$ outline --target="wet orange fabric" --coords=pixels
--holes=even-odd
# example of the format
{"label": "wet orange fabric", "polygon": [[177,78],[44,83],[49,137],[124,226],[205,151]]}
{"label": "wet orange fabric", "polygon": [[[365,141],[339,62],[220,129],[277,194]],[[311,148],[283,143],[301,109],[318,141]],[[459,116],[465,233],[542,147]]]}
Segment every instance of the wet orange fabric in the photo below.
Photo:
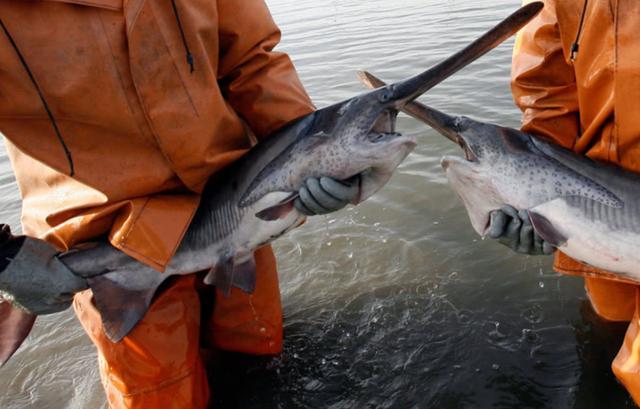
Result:
{"label": "wet orange fabric", "polygon": [[[114,246],[161,272],[173,254],[198,205],[199,195],[208,177],[241,156],[256,138],[260,139],[287,122],[314,110],[287,55],[272,51],[281,36],[263,0],[175,0],[180,19],[179,25],[171,1],[139,0],[63,0],[25,1],[0,0],[0,17],[44,96],[73,158],[75,174],[69,177],[69,164],[35,86],[8,36],[0,29],[0,125],[23,199],[22,223],[25,234],[46,239],[63,249],[106,233]],[[97,315],[91,312],[90,295],[82,294],[76,304],[81,320],[100,350],[102,372],[112,407],[162,407],[180,395],[174,407],[198,407],[206,401],[206,381],[197,354],[198,302],[189,285],[170,288],[157,301],[133,338],[114,347],[104,340]],[[269,248],[260,251],[257,283],[260,293],[249,296],[234,290],[229,298],[217,297],[213,320],[201,328],[218,346],[253,353],[276,353],[281,349],[282,321],[275,263]],[[126,375],[126,366],[137,359],[143,369]],[[193,73],[186,57],[187,45],[194,59]],[[177,383],[172,375],[191,373]]]}
{"label": "wet orange fabric", "polygon": [[[537,134],[574,151],[600,161],[609,162],[631,171],[640,172],[640,63],[640,38],[637,34],[637,28],[640,23],[640,3],[632,0],[588,1],[582,29],[579,34],[579,47],[574,61],[571,60],[571,47],[578,35],[581,15],[585,2],[581,0],[544,0],[545,6],[542,12],[518,34],[514,48],[512,71],[512,90],[516,104],[523,110],[523,130]],[[585,275],[585,286],[595,310],[604,318],[617,321],[633,320],[626,337],[625,344],[614,364],[614,371],[636,401],[640,403],[640,366],[636,355],[628,352],[632,345],[638,344],[638,285],[612,281],[614,274],[578,262],[557,251],[554,266],[561,273]]]}
{"label": "wet orange fabric", "polygon": [[205,408],[209,395],[202,363],[199,356],[200,303],[195,288],[195,275],[181,277],[155,300],[144,319],[120,343],[111,343],[104,334],[99,314],[93,305],[90,292],[83,292],[74,298],[74,308],[87,333],[98,348],[100,374],[110,408]]}
{"label": "wet orange fabric", "polygon": [[[53,114],[72,155],[75,167],[74,178],[68,177],[69,166],[38,94],[10,41],[0,32],[0,130],[6,137],[23,199],[23,221],[26,234],[49,238],[62,247],[75,243],[76,238],[110,230],[113,244],[134,257],[161,270],[177,246],[197,204],[197,196],[209,176],[239,157],[250,145],[251,132],[260,138],[287,122],[314,109],[286,55],[272,51],[280,35],[262,0],[176,1],[187,43],[194,59],[194,72],[186,62],[185,49],[170,1],[127,0],[124,9],[120,0],[1,1],[0,16],[26,61]],[[161,229],[153,243],[138,238],[147,234],[135,232],[148,227],[143,221],[147,212],[155,213],[152,219],[172,222],[151,228]],[[109,207],[94,227],[96,209],[125,202],[113,224],[103,222],[105,217],[114,217],[115,207]],[[161,194],[163,198],[150,202],[146,199]]]}
{"label": "wet orange fabric", "polygon": [[633,316],[624,338],[623,344],[612,364],[613,371],[616,376],[627,389],[636,403],[640,402],[640,292],[637,292],[635,298],[635,313]]}
{"label": "wet orange fabric", "polygon": [[208,329],[205,333],[205,340],[208,344],[225,350],[262,355],[275,354],[280,352],[282,348],[282,315],[275,258],[270,248],[264,247],[255,252],[257,268],[257,274],[260,278],[253,294],[248,294],[236,288],[232,288],[232,293],[231,297],[225,297],[220,291],[216,289],[216,300],[213,313],[207,323]]}
{"label": "wet orange fabric", "polygon": [[[278,278],[272,251],[266,246],[255,253],[259,279],[254,294],[247,294],[233,287],[231,297],[225,297],[213,287],[197,285],[195,275],[181,276],[165,291],[158,296],[143,320],[119,343],[111,343],[104,334],[99,314],[93,304],[90,291],[78,294],[74,300],[74,308],[87,333],[98,348],[100,376],[111,408],[205,408],[209,395],[203,364],[199,356],[200,338],[204,340],[204,347],[215,347],[232,351],[262,355],[280,353],[282,346],[282,313],[278,288]],[[200,297],[215,297],[214,311],[207,322],[200,323],[201,309]]]}

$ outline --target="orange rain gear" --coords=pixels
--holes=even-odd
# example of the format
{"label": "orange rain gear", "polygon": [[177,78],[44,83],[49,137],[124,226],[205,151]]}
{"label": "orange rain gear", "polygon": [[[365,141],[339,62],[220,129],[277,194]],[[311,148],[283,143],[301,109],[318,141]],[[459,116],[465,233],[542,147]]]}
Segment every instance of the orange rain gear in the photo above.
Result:
{"label": "orange rain gear", "polygon": [[[287,122],[314,110],[287,55],[271,51],[279,40],[279,32],[262,0],[161,1],[151,0],[53,0],[36,2],[0,0],[0,112],[0,130],[4,135],[23,200],[22,226],[27,235],[44,238],[62,249],[106,233],[118,249],[162,272],[174,252],[197,207],[201,190],[208,177],[239,157],[248,149],[254,136],[260,139]],[[196,296],[194,278],[185,277],[159,296],[141,324],[123,342],[114,345],[105,339],[88,292],[76,297],[74,305],[83,325],[98,347],[101,374],[111,408],[204,407],[209,392],[198,355],[200,305]],[[258,251],[257,291],[251,296],[234,289],[230,297],[217,297],[211,321],[203,324],[205,339],[222,348],[262,355],[280,352],[282,332],[280,302],[275,262],[270,248]],[[60,138],[69,149],[75,173],[70,177],[70,164]]]}
{"label": "orange rain gear", "polygon": [[[512,89],[515,101],[524,113],[522,130],[544,136],[552,141],[596,160],[613,163],[628,170],[640,172],[640,45],[637,29],[640,21],[640,3],[632,0],[621,0],[586,2],[582,0],[545,0],[545,9],[518,34],[514,50],[512,69]],[[636,403],[640,403],[640,318],[638,285],[612,280],[612,274],[578,262],[557,251],[554,268],[561,273],[584,275],[587,293],[596,312],[605,319],[617,321],[631,321],[623,346],[612,365],[614,373],[627,388]],[[572,57],[572,46],[576,41],[578,46]]]}

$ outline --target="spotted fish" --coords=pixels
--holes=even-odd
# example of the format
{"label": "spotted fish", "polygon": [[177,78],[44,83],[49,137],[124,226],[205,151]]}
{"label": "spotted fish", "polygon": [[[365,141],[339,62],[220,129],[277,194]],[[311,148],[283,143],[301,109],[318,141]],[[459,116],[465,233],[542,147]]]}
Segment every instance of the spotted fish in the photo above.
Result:
{"label": "spotted fish", "polygon": [[[534,229],[543,239],[574,259],[612,273],[618,280],[640,283],[640,252],[638,248],[640,241],[640,175],[617,167],[595,161],[537,137],[514,129],[477,121],[466,117],[453,117],[416,102],[403,106],[404,111],[426,123],[462,148],[465,157],[445,156],[441,162],[451,186],[463,201],[473,227],[478,234],[485,236],[488,231],[491,212],[506,204],[528,212]],[[383,86],[384,82],[364,71],[360,76],[371,87]]]}
{"label": "spotted fish", "polygon": [[[395,121],[399,109],[443,80],[504,41],[538,13],[542,6],[539,2],[524,6],[466,48],[421,74],[385,87],[359,95],[337,104],[318,110],[287,125],[259,143],[233,164],[211,177],[204,189],[199,207],[180,245],[165,271],[161,273],[138,262],[105,242],[73,249],[57,257],[75,273],[86,278],[93,292],[94,303],[100,313],[106,335],[114,342],[121,340],[144,316],[158,288],[169,276],[207,271],[205,282],[216,285],[228,294],[233,286],[252,293],[255,285],[254,251],[299,225],[305,217],[293,207],[296,194],[305,179],[325,175],[338,179],[347,179],[360,174],[360,191],[355,204],[367,199],[387,182],[396,168],[415,146],[416,141],[395,131]],[[4,362],[15,350],[31,327],[33,317],[18,314],[9,322],[9,312],[0,311],[0,363]],[[14,325],[19,319],[24,325]]]}

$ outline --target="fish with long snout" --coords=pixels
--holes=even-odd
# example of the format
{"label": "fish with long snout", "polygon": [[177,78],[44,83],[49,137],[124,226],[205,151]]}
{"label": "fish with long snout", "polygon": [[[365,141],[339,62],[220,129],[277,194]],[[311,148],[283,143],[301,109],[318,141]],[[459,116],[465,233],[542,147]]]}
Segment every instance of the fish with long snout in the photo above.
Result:
{"label": "fish with long snout", "polygon": [[[72,271],[88,280],[96,307],[100,313],[106,335],[114,342],[121,340],[144,316],[159,286],[170,276],[209,271],[204,282],[217,285],[226,294],[234,286],[251,293],[255,285],[254,251],[299,225],[305,218],[292,205],[302,184],[309,177],[328,176],[344,180],[360,174],[360,189],[356,204],[368,198],[387,182],[396,168],[416,145],[414,138],[396,132],[395,125],[398,110],[446,78],[492,49],[512,35],[538,13],[543,4],[537,2],[523,7],[461,51],[421,74],[316,111],[292,122],[261,141],[236,162],[210,178],[203,191],[200,205],[176,253],[163,273],[141,263],[104,242],[84,245],[56,256]],[[31,330],[35,317],[0,301],[0,363],[6,362]]]}
{"label": "fish with long snout", "polygon": [[[465,157],[445,156],[441,162],[451,187],[463,201],[474,230],[483,237],[488,233],[491,212],[507,205],[527,211],[534,229],[543,239],[572,258],[614,274],[618,280],[640,283],[640,175],[611,165],[595,161],[537,137],[514,129],[477,121],[466,117],[451,116],[417,102],[412,102],[401,109],[408,114],[424,122],[462,148]],[[360,79],[370,87],[382,87],[385,83],[368,72],[360,72]]]}

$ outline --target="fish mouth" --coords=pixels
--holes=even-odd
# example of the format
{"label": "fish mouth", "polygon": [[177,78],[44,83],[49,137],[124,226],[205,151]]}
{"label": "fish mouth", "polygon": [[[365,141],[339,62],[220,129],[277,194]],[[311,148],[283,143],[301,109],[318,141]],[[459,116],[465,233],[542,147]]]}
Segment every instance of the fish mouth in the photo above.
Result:
{"label": "fish mouth", "polygon": [[375,164],[366,168],[357,173],[360,177],[358,195],[350,202],[355,205],[367,199],[383,186],[391,177],[395,170],[417,145],[417,141],[414,137],[395,132],[387,132],[378,134],[374,137],[374,141],[369,142],[370,146],[375,147],[367,154],[369,163]]}
{"label": "fish mouth", "polygon": [[492,187],[486,183],[482,176],[482,171],[475,161],[459,156],[452,155],[441,158],[441,165],[444,170],[450,185],[463,202],[472,225],[474,229],[480,236],[485,237],[489,230],[490,220],[490,211],[499,208],[499,203],[492,202]]}
{"label": "fish mouth", "polygon": [[[472,149],[461,134],[462,127],[460,122],[460,118],[451,116],[435,109],[415,101],[407,102],[401,101],[396,104],[398,109],[426,124],[451,141],[460,146],[464,154],[465,159],[470,162],[478,162],[478,156]],[[370,87],[378,87],[385,86],[385,83],[374,75],[366,71],[359,71],[358,74],[360,80]],[[393,109],[387,109],[388,112]]]}
{"label": "fish mouth", "polygon": [[401,133],[392,131],[393,132],[369,132],[367,135],[367,141],[373,144],[389,143],[398,141],[402,144],[413,144],[414,147],[417,142],[415,138],[405,136]]}
{"label": "fish mouth", "polygon": [[478,157],[473,151],[471,148],[462,137],[458,137],[458,144],[461,148],[462,149],[464,154],[464,158],[469,162],[479,162],[479,158]]}

